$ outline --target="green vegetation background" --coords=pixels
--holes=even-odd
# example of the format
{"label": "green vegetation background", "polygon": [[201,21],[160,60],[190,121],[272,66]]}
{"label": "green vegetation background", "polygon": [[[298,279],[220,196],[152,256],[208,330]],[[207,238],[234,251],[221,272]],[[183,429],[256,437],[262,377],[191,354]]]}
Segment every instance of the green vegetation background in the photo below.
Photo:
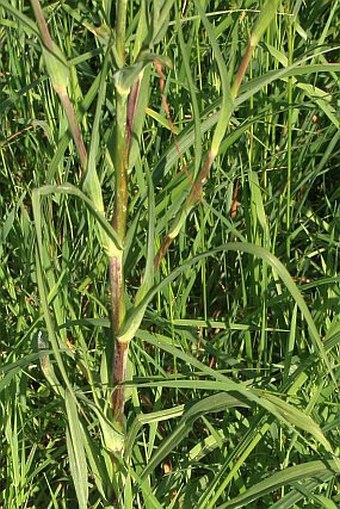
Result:
{"label": "green vegetation background", "polygon": [[[29,2],[0,0],[0,451],[0,508],[136,507],[140,508],[339,507],[339,351],[340,331],[339,238],[340,224],[339,63],[340,1],[282,1],[251,60],[211,171],[196,206],[187,211],[185,221],[154,277],[153,285],[166,281],[154,293],[130,347],[125,434],[113,427],[110,416],[112,338],[110,331],[110,304],[107,256],[98,236],[98,213],[91,208],[91,193],[82,186],[84,177],[65,114],[45,66],[33,11]],[[130,0],[128,10],[125,49],[128,65],[134,65],[144,43],[163,61],[164,80],[153,63],[145,67],[144,100],[137,113],[140,133],[135,135],[129,175],[129,209],[124,254],[127,307],[132,304],[151,254],[157,251],[181,210],[211,144],[225,95],[222,72],[232,85],[263,2],[253,0],[184,2]],[[117,71],[114,47],[115,1],[41,2],[51,35],[71,67],[69,91],[90,157],[98,176],[107,220],[111,220],[115,198],[113,125],[116,121]],[[124,442],[124,454],[116,456],[117,433]]]}

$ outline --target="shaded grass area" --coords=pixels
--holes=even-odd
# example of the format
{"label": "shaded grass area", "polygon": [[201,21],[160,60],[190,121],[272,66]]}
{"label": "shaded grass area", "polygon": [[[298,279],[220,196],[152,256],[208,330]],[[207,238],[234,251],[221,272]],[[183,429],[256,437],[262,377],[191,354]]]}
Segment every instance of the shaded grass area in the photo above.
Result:
{"label": "shaded grass area", "polygon": [[[0,261],[1,450],[0,465],[0,503],[4,507],[60,508],[83,507],[252,507],[335,507],[339,506],[338,463],[339,443],[339,275],[338,271],[340,146],[339,141],[339,2],[282,2],[250,63],[219,150],[196,206],[189,210],[185,222],[154,275],[154,290],[130,348],[126,397],[126,428],[124,436],[112,423],[110,407],[112,384],[109,277],[107,256],[99,235],[98,214],[86,205],[84,197],[69,194],[68,182],[94,200],[87,187],[66,117],[44,66],[34,14],[28,3],[0,1],[0,115]],[[150,259],[171,229],[212,144],[225,93],[214,43],[220,50],[228,79],[232,84],[263,2],[246,1],[240,3],[203,2],[206,19],[195,2],[128,2],[125,50],[126,66],[134,64],[151,28],[144,19],[153,20],[152,52],[171,61],[171,68],[148,65],[144,71],[141,96],[129,158],[129,195],[127,233],[124,243],[125,304],[131,311]],[[114,163],[116,147],[112,127],[117,120],[116,76],[119,62],[114,52],[117,3],[42,3],[51,35],[70,64],[70,97],[101,188],[106,220],[112,221],[116,189]],[[124,455],[117,458],[116,441],[124,441]],[[35,191],[46,185],[55,186],[45,195]]]}

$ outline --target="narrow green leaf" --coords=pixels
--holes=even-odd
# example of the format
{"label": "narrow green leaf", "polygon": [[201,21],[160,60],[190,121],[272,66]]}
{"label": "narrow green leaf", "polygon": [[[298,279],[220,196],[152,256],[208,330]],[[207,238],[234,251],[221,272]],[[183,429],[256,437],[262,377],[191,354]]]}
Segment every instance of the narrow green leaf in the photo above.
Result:
{"label": "narrow green leaf", "polygon": [[[235,100],[235,109],[264,88],[277,80],[284,79],[290,76],[299,76],[324,72],[328,73],[335,72],[340,73],[340,64],[316,64],[304,65],[311,57],[307,57],[295,62],[290,67],[269,71],[264,75],[248,81],[241,88],[241,93]],[[179,154],[184,154],[193,145],[195,138],[193,125],[189,125],[178,138],[178,147],[172,146],[164,155],[159,162],[155,169],[154,174],[156,181],[160,174],[165,174],[178,162]],[[220,106],[221,100],[220,98],[202,113],[201,124],[201,133],[203,134],[211,129],[219,119],[221,112],[220,110],[216,111]]]}
{"label": "narrow green leaf", "polygon": [[227,393],[222,393],[211,396],[209,396],[191,406],[184,414],[175,430],[164,440],[143,471],[142,476],[143,479],[147,477],[165,457],[167,457],[171,452],[186,436],[190,431],[195,420],[207,413],[222,411],[229,408],[240,407],[249,408],[249,406],[244,400]]}
{"label": "narrow green leaf", "polygon": [[61,93],[66,92],[67,87],[69,83],[70,71],[65,57],[58,46],[53,42],[53,49],[46,49],[43,45],[43,55],[45,64],[53,87],[57,93]]}
{"label": "narrow green leaf", "polygon": [[97,210],[102,214],[104,214],[104,206],[102,194],[101,185],[96,166],[97,166],[100,130],[100,119],[102,114],[102,110],[106,97],[106,83],[110,52],[108,47],[105,54],[104,59],[100,73],[100,77],[96,109],[92,130],[90,147],[88,155],[88,161],[86,175],[83,185],[84,190],[90,197]]}
{"label": "narrow green leaf", "polygon": [[[41,195],[58,194],[74,195],[82,200],[84,204],[95,218],[107,236],[108,243],[104,243],[102,246],[108,254],[115,253],[122,250],[122,245],[121,241],[112,227],[100,211],[98,211],[93,202],[78,188],[69,183],[65,183],[59,186],[55,185],[46,185],[33,191],[34,198],[37,200],[37,196]],[[40,224],[40,216],[37,216],[37,220]],[[41,232],[41,227],[37,230]]]}
{"label": "narrow green leaf", "polygon": [[36,26],[34,22],[20,10],[15,7],[11,3],[6,0],[0,0],[0,6],[1,6],[15,18],[19,20],[19,21],[25,29],[28,29],[28,32],[32,32],[36,35],[39,35],[39,31]]}
{"label": "narrow green leaf", "polygon": [[67,389],[65,392],[65,402],[68,421],[68,425],[66,431],[66,437],[71,473],[80,509],[87,509],[88,505],[88,488],[87,467],[85,451],[83,440],[83,432],[75,400],[75,395]]}
{"label": "narrow green leaf", "polygon": [[289,404],[283,400],[272,394],[265,392],[261,392],[262,396],[271,402],[275,404],[276,408],[279,411],[286,421],[287,419],[291,424],[312,435],[316,441],[322,444],[328,452],[332,452],[332,448],[330,444],[322,432],[320,428],[313,420],[308,414]]}
{"label": "narrow green leaf", "polygon": [[267,29],[273,18],[276,12],[278,4],[279,4],[279,0],[267,0],[261,10],[260,14],[257,19],[250,38],[250,45],[253,47],[257,46],[258,43]]}
{"label": "narrow green leaf", "polygon": [[179,16],[178,14],[176,20],[176,25],[178,33],[179,42],[181,49],[184,67],[189,87],[194,126],[194,130],[195,140],[194,144],[195,164],[195,177],[198,173],[202,158],[202,135],[198,101],[194,78],[192,74],[190,63],[190,54],[189,47],[185,44],[183,31]]}
{"label": "narrow green leaf", "polygon": [[221,107],[211,146],[211,151],[214,157],[217,155],[222,141],[228,128],[231,115],[234,109],[234,101],[232,95],[226,66],[220,49],[217,43],[215,35],[211,25],[208,20],[198,0],[194,0],[203,24],[209,36],[210,43],[214,52],[221,79],[222,94]]}
{"label": "narrow green leaf", "polygon": [[46,379],[57,394],[63,394],[62,388],[60,383],[57,378],[52,364],[50,359],[49,352],[47,349],[47,344],[43,336],[41,331],[39,330],[37,340],[37,346],[40,352],[40,357],[39,359],[41,368]]}
{"label": "narrow green leaf", "polygon": [[320,476],[325,473],[339,474],[339,470],[335,461],[318,461],[320,460],[300,464],[287,468],[276,473],[248,489],[243,494],[224,504],[220,505],[217,509],[235,509],[243,507],[249,507],[249,504],[255,500],[284,486],[292,484],[302,479],[307,479]]}
{"label": "narrow green leaf", "polygon": [[163,65],[170,67],[172,67],[171,61],[168,57],[162,56],[152,53],[144,52],[136,63],[119,70],[114,74],[114,82],[118,93],[123,97],[128,95],[134,82],[146,66],[154,62],[154,61],[158,61]]}
{"label": "narrow green leaf", "polygon": [[154,283],[154,268],[155,246],[155,196],[153,184],[149,170],[146,166],[145,169],[148,188],[148,231],[147,244],[146,265],[143,277],[143,280],[135,298],[135,303],[138,304],[143,299]]}
{"label": "narrow green leaf", "polygon": [[176,269],[160,283],[149,291],[141,303],[131,310],[119,334],[119,341],[130,341],[135,335],[142,321],[146,308],[151,301],[162,288],[173,281],[186,270],[191,266],[206,258],[217,254],[222,251],[236,251],[247,253],[260,258],[267,262],[273,270],[281,279],[302,313],[309,327],[310,335],[314,348],[325,364],[336,386],[338,385],[334,374],[318,332],[308,307],[291,276],[282,263],[271,253],[262,247],[247,243],[230,242],[208,252],[199,255],[184,263]]}
{"label": "narrow green leaf", "polygon": [[[71,386],[61,353],[57,337],[55,331],[54,322],[50,312],[49,307],[47,295],[43,273],[41,265],[41,257],[42,253],[39,250],[39,245],[36,251],[36,270],[39,294],[40,298],[41,305],[43,312],[47,330],[49,342],[52,348],[54,356],[56,360],[58,368],[63,378],[65,385],[70,388]],[[59,392],[61,389],[59,387]]]}

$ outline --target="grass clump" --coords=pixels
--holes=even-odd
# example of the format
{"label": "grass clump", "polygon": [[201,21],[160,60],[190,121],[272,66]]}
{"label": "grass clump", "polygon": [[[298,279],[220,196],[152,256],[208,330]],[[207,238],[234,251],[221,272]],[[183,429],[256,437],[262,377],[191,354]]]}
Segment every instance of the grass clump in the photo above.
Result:
{"label": "grass clump", "polygon": [[29,3],[0,0],[1,89],[0,238],[1,424],[0,503],[5,507],[59,508],[142,507],[224,508],[231,507],[337,507],[339,503],[339,374],[338,265],[339,73],[338,55],[339,2],[312,3],[247,0],[226,6],[218,2],[133,1]]}

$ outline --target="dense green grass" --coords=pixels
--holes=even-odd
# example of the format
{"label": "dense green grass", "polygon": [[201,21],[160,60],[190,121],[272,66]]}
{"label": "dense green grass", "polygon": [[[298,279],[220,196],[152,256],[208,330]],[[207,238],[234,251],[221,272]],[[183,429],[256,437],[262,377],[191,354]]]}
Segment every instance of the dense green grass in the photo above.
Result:
{"label": "dense green grass", "polygon": [[[42,57],[41,37],[30,2],[0,0],[0,262],[0,508],[237,508],[339,508],[339,354],[340,328],[339,223],[340,119],[339,55],[340,1],[282,1],[252,56],[240,89],[234,83],[251,34],[257,31],[262,1],[128,1],[124,47],[115,19],[124,2],[42,2],[50,34],[71,68],[68,92],[87,148],[87,162],[80,160],[65,111],[53,86],[53,72]],[[124,409],[127,423],[118,423],[111,411],[113,338],[110,327],[111,307],[108,254],[113,246],[123,257],[125,295],[119,303],[126,311],[114,337],[131,337]],[[142,60],[150,59],[144,69],[128,162],[128,204],[126,236],[111,219],[117,216],[117,168],[126,131],[121,123],[120,94],[130,74],[135,84]],[[194,181],[213,150],[216,156],[203,188],[195,191]],[[153,263],[156,253],[178,224],[176,235],[156,270]]]}

